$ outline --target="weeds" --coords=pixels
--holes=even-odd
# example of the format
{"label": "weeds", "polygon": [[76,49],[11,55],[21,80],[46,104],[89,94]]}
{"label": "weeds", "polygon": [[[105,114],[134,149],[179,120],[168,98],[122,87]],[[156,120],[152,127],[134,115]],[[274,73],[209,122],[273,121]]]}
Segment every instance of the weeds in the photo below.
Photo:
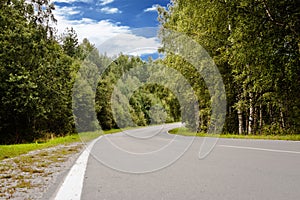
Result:
{"label": "weeds", "polygon": [[30,181],[21,180],[21,182],[20,180],[16,186],[16,188],[27,188],[28,189],[32,187],[32,183],[31,185]]}
{"label": "weeds", "polygon": [[[55,173],[63,166],[61,163],[67,160],[70,154],[73,154],[79,152],[83,146],[82,144],[78,143],[76,144],[66,145],[62,145],[46,149],[34,151],[27,154],[23,155],[10,159],[3,160],[0,164],[0,179],[1,177],[0,194],[1,194],[0,199],[21,198],[25,195],[27,200],[31,198],[29,193],[27,193],[30,189],[39,188],[41,187],[40,180],[44,183]],[[39,181],[33,181],[37,178]],[[43,183],[43,187],[45,187]]]}

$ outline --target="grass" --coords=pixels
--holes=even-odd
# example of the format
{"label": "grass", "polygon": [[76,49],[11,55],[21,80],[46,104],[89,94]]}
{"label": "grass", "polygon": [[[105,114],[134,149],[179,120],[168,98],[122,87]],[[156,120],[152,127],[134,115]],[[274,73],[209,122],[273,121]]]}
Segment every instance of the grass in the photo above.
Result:
{"label": "grass", "polygon": [[[78,134],[69,135],[64,137],[46,137],[39,139],[34,143],[28,144],[6,145],[0,145],[0,199],[22,198],[31,199],[25,195],[30,188],[39,188],[42,184],[46,184],[53,173],[57,172],[57,169],[61,167],[62,163],[70,158],[70,154],[78,153],[83,148],[83,144],[92,140],[102,135],[115,133],[121,131],[121,129],[113,129],[108,131],[94,132],[86,132]],[[39,178],[39,184],[35,183],[37,178]],[[124,130],[135,128],[137,127],[133,127],[131,128],[127,128]],[[2,160],[6,158],[11,158],[13,159]],[[31,150],[41,150],[30,152]],[[55,147],[56,148],[49,148],[47,147]]]}
{"label": "grass", "polygon": [[57,137],[49,140],[45,142],[41,143],[36,142],[36,143],[25,144],[7,145],[0,145],[0,160],[2,160],[8,158],[12,158],[20,155],[25,154],[33,150],[35,150],[56,146],[62,144],[68,144],[76,142],[88,142],[98,137],[103,134],[110,134],[118,132],[120,132],[120,129],[111,129],[111,130],[100,132],[86,132],[78,134],[74,134],[62,137]]}
{"label": "grass", "polygon": [[[25,144],[9,145],[0,145],[0,160],[8,158],[12,158],[20,155],[25,154],[33,150],[36,150],[56,146],[62,144],[68,144],[78,142],[88,142],[104,134],[111,134],[116,133],[122,131],[119,129],[111,129],[111,130],[100,132],[85,132],[78,134],[74,134],[63,137],[57,137],[41,143],[36,142],[36,143]],[[186,136],[209,137],[231,138],[242,139],[256,139],[279,140],[285,140],[300,141],[300,135],[245,135],[227,134],[223,134],[219,135],[217,134],[195,133],[190,131],[186,128],[181,128],[177,128],[170,131],[168,133],[181,135]],[[130,128],[121,129],[124,130],[135,128],[140,128],[138,127],[132,127]],[[46,156],[45,154],[40,156]],[[60,152],[63,153],[65,152]]]}
{"label": "grass", "polygon": [[22,180],[15,186],[18,188],[31,188],[32,186],[30,182],[28,181]]}
{"label": "grass", "polygon": [[256,135],[245,135],[227,134],[216,134],[198,133],[192,132],[187,129],[187,128],[181,127],[183,128],[176,128],[168,132],[171,134],[176,134],[186,136],[208,137],[217,137],[224,138],[243,139],[255,139],[274,140],[283,140],[300,141],[300,134],[298,135]]}
{"label": "grass", "polygon": [[[40,151],[35,151],[15,157],[11,159],[4,160],[0,162],[0,199],[8,199],[15,198],[30,199],[26,196],[27,191],[32,188],[40,188],[41,185],[46,184],[49,179],[51,179],[52,174],[58,172],[58,170],[61,166],[63,162],[69,159],[69,154],[80,152],[83,147],[83,143],[76,142],[69,145],[61,145],[54,148],[41,149]],[[61,141],[67,143],[75,141],[81,141],[78,135],[79,139],[75,140],[73,138],[69,140],[70,137],[64,138],[54,138],[50,140],[59,140],[44,143],[57,144]],[[91,139],[95,136],[99,136],[100,135],[85,133],[84,136]],[[28,146],[28,144],[22,146]],[[47,147],[48,145],[42,145]],[[11,146],[16,146],[14,145],[8,145]]]}

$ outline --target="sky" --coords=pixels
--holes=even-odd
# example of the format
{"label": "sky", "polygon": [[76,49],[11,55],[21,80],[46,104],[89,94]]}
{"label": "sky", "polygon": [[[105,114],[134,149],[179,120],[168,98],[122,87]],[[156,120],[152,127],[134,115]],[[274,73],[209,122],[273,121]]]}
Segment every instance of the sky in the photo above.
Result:
{"label": "sky", "polygon": [[158,5],[166,7],[170,0],[52,0],[55,5],[55,9],[54,13],[55,17],[58,21],[56,26],[59,35],[68,27],[73,27],[77,34],[80,41],[86,38],[97,47],[100,53],[105,53],[110,56],[118,55],[121,52],[125,54],[142,56],[140,57],[144,58],[150,55],[154,58],[157,56],[157,49],[160,45],[159,41],[157,37],[157,32],[159,24],[157,20],[158,15],[156,9]]}

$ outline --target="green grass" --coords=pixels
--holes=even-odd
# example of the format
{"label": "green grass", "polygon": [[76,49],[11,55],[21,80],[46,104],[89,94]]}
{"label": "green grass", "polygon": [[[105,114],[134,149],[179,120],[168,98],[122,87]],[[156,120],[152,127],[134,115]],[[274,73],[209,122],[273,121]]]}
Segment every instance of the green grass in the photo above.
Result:
{"label": "green grass", "polygon": [[192,132],[190,131],[186,128],[176,128],[168,132],[171,134],[176,134],[186,136],[208,137],[217,137],[224,138],[243,139],[255,139],[274,140],[283,140],[300,141],[300,135],[245,135],[227,134],[219,134],[221,135],[216,134],[198,133]]}
{"label": "green grass", "polygon": [[41,143],[36,142],[36,143],[25,144],[7,145],[0,145],[0,160],[2,160],[6,158],[11,158],[24,154],[28,153],[29,151],[41,149],[56,146],[62,144],[68,144],[76,142],[87,142],[92,140],[98,137],[103,134],[110,134],[120,132],[120,129],[114,129],[110,130],[101,132],[86,132],[78,134],[74,134],[63,137],[56,137],[45,142]]}
{"label": "green grass", "polygon": [[[56,146],[62,144],[68,144],[76,142],[87,142],[92,140],[104,134],[111,134],[116,133],[122,131],[119,129],[111,129],[111,130],[100,132],[86,132],[78,134],[74,134],[63,137],[57,137],[41,143],[36,142],[36,143],[25,144],[9,145],[0,145],[0,160],[7,158],[12,158],[24,154],[28,153],[29,151],[41,149]],[[231,138],[242,139],[256,139],[279,140],[285,140],[300,141],[300,135],[247,135],[225,134],[218,135],[216,134],[212,135],[212,134],[190,132],[187,128],[177,128],[170,131],[168,131],[172,134],[176,134],[186,136],[209,137]],[[126,130],[136,128],[143,128],[141,127],[132,127],[126,128],[121,130]]]}

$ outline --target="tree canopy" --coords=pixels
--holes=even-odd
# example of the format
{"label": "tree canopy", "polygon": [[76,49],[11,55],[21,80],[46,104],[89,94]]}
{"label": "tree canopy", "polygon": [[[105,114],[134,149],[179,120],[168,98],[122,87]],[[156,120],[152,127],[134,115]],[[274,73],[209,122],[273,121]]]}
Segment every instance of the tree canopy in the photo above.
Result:
{"label": "tree canopy", "polygon": [[[161,33],[165,29],[174,30],[187,35],[199,43],[210,53],[223,77],[226,89],[227,103],[227,114],[224,132],[245,134],[268,133],[272,134],[289,133],[299,133],[300,123],[300,105],[298,88],[300,83],[300,64],[299,60],[300,46],[300,10],[296,0],[230,0],[198,0],[173,0],[167,9],[159,8],[161,27]],[[199,80],[200,85],[194,87],[200,97],[205,97],[205,101],[200,103],[200,120],[202,125],[209,123],[210,107],[210,99],[206,98],[207,90],[203,81]],[[183,73],[191,77],[195,74],[190,65],[176,56],[169,53],[164,61],[172,67],[181,69]],[[164,45],[168,44],[168,35],[160,34]],[[192,85],[197,82],[191,80]]]}
{"label": "tree canopy", "polygon": [[[300,86],[300,12],[297,0],[172,0],[167,8],[158,8],[161,28],[159,36],[163,42],[160,51],[167,55],[162,59],[145,61],[137,57],[120,54],[117,58],[111,58],[105,55],[100,55],[97,49],[86,39],[79,41],[73,28],[67,28],[63,34],[58,37],[52,25],[56,22],[53,14],[54,6],[47,0],[1,0],[0,5],[0,144],[31,142],[48,134],[64,135],[78,131],[96,130],[99,126],[104,129],[180,121],[186,122],[186,126],[199,132],[206,132],[211,124],[218,122],[212,116],[213,99],[226,97],[212,97],[210,88],[191,63],[174,53],[166,51],[166,47],[174,42],[165,30],[172,30],[186,35],[204,47],[217,66],[225,85],[227,102],[225,123],[223,132],[242,134],[299,134],[300,122],[300,94],[297,90]],[[185,78],[199,100],[198,105],[189,100],[182,103],[171,89],[161,84],[168,81],[165,71],[154,66],[165,65]],[[173,86],[183,90],[180,81],[180,76],[173,74]],[[197,116],[186,116],[183,110],[195,110]],[[132,92],[132,88],[137,86],[141,87]],[[192,123],[191,119],[198,119],[197,123]],[[156,83],[152,79],[161,80]]]}

